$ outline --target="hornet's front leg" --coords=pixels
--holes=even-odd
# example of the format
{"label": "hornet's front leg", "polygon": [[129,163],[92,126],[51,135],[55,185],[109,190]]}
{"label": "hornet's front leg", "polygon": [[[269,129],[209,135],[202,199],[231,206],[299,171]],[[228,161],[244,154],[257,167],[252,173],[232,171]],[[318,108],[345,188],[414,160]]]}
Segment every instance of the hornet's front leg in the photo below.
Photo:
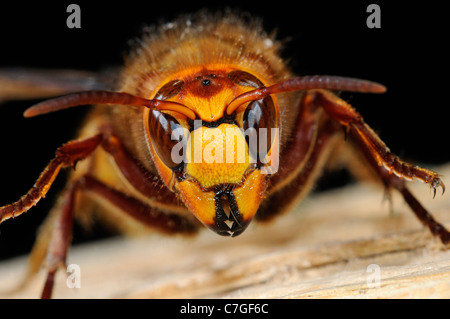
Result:
{"label": "hornet's front leg", "polygon": [[436,188],[441,187],[443,193],[445,190],[445,186],[437,173],[405,162],[399,159],[396,155],[392,153],[375,133],[363,120],[360,114],[355,111],[351,106],[330,92],[323,90],[314,90],[309,94],[312,94],[314,103],[321,106],[330,118],[338,122],[345,127],[349,135],[364,155],[368,162],[375,170],[387,188],[392,187],[398,190],[422,224],[429,228],[432,234],[439,237],[443,244],[446,245],[450,243],[450,232],[442,225],[435,220],[432,216],[410,192],[406,186],[405,181],[410,181],[417,179],[429,185],[436,194]]}
{"label": "hornet's front leg", "polygon": [[93,177],[85,175],[71,183],[44,224],[43,231],[39,235],[30,258],[28,273],[23,284],[37,272],[45,258],[48,271],[41,298],[50,298],[52,293],[55,274],[60,267],[65,265],[67,253],[71,239],[76,206],[76,194],[81,191],[89,191],[105,199],[131,217],[150,227],[165,233],[175,233],[194,234],[198,228],[198,223],[179,214],[167,212],[173,207],[180,211],[175,195],[168,191],[161,195],[161,185],[153,183],[153,178],[148,177],[152,174],[144,170],[127,151],[116,137],[106,130],[105,132],[86,139],[69,142],[58,149],[55,157],[47,166],[41,174],[33,187],[24,196],[14,203],[0,207],[0,223],[7,219],[15,217],[27,211],[46,195],[53,182],[62,168],[75,166],[77,161],[87,158],[99,146],[105,149],[113,158],[121,171],[133,187],[145,196],[154,199],[151,206],[112,188]]}

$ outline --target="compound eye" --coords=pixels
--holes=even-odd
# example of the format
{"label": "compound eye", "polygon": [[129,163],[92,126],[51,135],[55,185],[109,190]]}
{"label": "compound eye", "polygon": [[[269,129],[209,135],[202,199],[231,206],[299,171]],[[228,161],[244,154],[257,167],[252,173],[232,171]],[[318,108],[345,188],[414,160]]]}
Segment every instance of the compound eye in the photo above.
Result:
{"label": "compound eye", "polygon": [[230,72],[227,76],[235,83],[242,86],[252,87],[257,88],[262,87],[264,86],[262,82],[255,76],[247,72],[239,70],[235,70]]}
{"label": "compound eye", "polygon": [[183,88],[184,82],[180,80],[174,80],[167,83],[159,89],[157,93],[154,98],[156,99],[165,100],[170,98],[178,94],[181,90]]}
{"label": "compound eye", "polygon": [[184,148],[182,143],[185,143],[184,134],[184,130],[181,124],[172,116],[168,114],[154,110],[149,113],[149,128],[152,144],[158,156],[163,162],[165,165],[173,170],[179,169],[183,164],[184,155],[183,152]]}
{"label": "compound eye", "polygon": [[264,160],[271,147],[275,137],[272,128],[277,128],[276,113],[272,98],[270,96],[263,99],[250,102],[244,113],[243,120],[243,126],[249,148],[250,153],[259,163]]}

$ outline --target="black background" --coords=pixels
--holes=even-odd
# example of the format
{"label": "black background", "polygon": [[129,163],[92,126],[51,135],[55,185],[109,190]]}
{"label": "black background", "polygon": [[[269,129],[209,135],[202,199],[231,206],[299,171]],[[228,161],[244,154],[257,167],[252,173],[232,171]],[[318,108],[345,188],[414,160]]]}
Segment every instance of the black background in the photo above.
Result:
{"label": "black background", "polygon": [[[128,40],[139,35],[143,26],[171,20],[180,14],[194,12],[201,8],[220,9],[226,6],[237,8],[263,18],[267,31],[277,29],[279,39],[289,39],[283,54],[297,74],[327,74],[364,78],[382,83],[389,88],[384,95],[346,94],[344,96],[364,117],[393,151],[404,158],[428,165],[440,164],[450,160],[447,106],[448,73],[449,69],[448,28],[446,12],[437,1],[419,5],[415,2],[371,1],[264,1],[228,2],[221,6],[214,2],[194,3],[186,1],[153,1],[115,1],[103,2],[71,1],[81,6],[81,29],[68,29],[66,25],[68,1],[0,4],[0,67],[15,66],[99,70],[112,65],[120,65],[129,47]],[[22,112],[35,101],[5,103],[0,108],[0,205],[15,201],[31,187],[41,171],[53,156],[57,147],[71,139],[85,110],[79,108],[30,119],[22,119]],[[0,226],[0,259],[30,251],[37,228],[50,208],[64,179],[59,178],[47,197],[28,213],[13,221],[9,220]],[[376,2],[381,8],[381,29],[370,29],[366,26],[367,6]]]}

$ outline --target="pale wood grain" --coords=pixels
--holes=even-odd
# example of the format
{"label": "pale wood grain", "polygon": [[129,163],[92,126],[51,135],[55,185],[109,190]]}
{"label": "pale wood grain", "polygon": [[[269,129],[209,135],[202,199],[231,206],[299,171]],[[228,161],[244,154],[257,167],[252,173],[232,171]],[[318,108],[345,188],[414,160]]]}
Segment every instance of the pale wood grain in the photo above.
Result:
{"label": "pale wood grain", "polygon": [[[75,263],[81,266],[81,289],[69,289],[66,285],[66,274],[61,271],[56,278],[55,297],[60,298],[231,298],[450,298],[450,250],[445,250],[439,240],[433,237],[422,226],[398,195],[394,194],[394,215],[390,214],[388,204],[383,202],[383,190],[371,186],[356,184],[342,189],[312,196],[298,205],[294,210],[268,225],[252,224],[244,234],[236,238],[222,238],[209,231],[204,231],[193,239],[155,235],[134,239],[119,238],[71,248],[67,263]],[[0,264],[0,298],[34,298],[39,296],[45,275],[42,271],[24,290],[14,293],[6,291],[20,281],[26,263],[25,256]],[[412,190],[437,219],[450,227],[450,193],[432,200],[432,193],[425,184],[412,184]],[[367,270],[372,263],[380,267],[380,281],[378,286],[369,285],[368,280],[373,273]],[[445,176],[450,176],[450,165],[436,169]]]}

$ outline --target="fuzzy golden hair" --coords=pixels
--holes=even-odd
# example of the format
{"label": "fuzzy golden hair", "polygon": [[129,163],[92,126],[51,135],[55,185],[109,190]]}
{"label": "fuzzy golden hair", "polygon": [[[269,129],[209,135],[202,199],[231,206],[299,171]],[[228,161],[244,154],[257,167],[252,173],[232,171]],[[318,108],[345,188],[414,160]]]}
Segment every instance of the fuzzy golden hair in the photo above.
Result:
{"label": "fuzzy golden hair", "polygon": [[217,13],[213,14],[202,11],[194,15],[185,15],[172,22],[149,28],[141,39],[137,41],[135,48],[128,57],[122,79],[122,88],[129,90],[137,89],[136,94],[144,94],[157,85],[166,77],[183,69],[200,65],[217,64],[233,65],[241,68],[250,69],[272,83],[288,78],[290,74],[283,61],[279,56],[280,42],[276,41],[274,34],[268,34],[264,31],[260,20],[249,15],[232,13]]}

